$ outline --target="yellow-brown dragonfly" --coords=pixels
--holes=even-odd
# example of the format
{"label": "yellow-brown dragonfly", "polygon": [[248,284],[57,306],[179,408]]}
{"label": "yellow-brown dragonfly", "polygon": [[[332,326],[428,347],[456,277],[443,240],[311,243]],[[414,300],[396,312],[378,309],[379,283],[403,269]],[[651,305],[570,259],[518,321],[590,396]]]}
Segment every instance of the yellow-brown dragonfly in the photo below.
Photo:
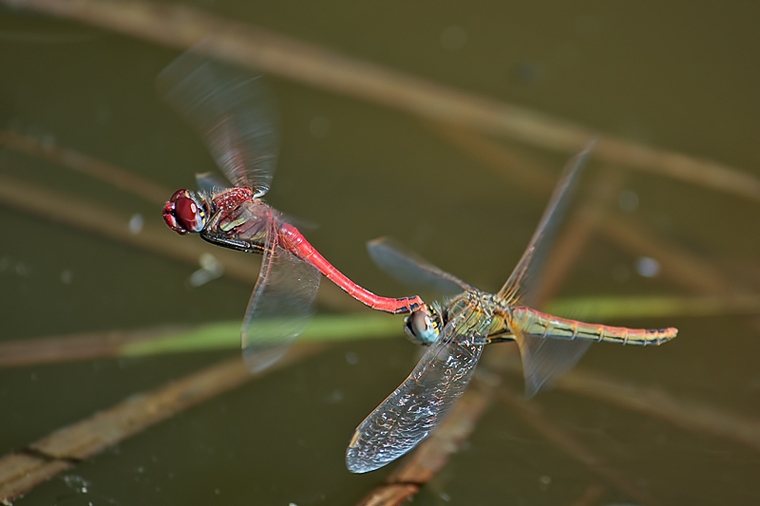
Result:
{"label": "yellow-brown dragonfly", "polygon": [[401,248],[389,239],[378,239],[368,244],[370,254],[379,266],[402,281],[426,285],[454,297],[444,304],[427,305],[405,318],[405,331],[412,340],[430,347],[405,381],[358,425],[347,450],[346,459],[348,469],[356,474],[378,469],[408,452],[435,429],[467,387],[485,345],[498,341],[515,340],[521,352],[527,395],[532,396],[548,381],[562,375],[574,366],[592,341],[640,345],[658,345],[676,337],[677,329],[633,329],[586,323],[553,316],[530,308],[530,290],[566,209],[594,141],[568,162],[537,228],[521,259],[504,285],[496,294],[485,293]]}

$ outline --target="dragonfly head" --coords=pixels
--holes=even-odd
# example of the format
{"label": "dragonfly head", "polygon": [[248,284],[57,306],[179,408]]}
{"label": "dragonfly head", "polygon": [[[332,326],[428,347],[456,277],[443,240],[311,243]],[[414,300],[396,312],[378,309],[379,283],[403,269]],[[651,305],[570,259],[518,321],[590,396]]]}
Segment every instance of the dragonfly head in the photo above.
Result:
{"label": "dragonfly head", "polygon": [[406,317],[404,321],[404,329],[407,336],[414,344],[432,345],[439,337],[443,326],[442,309],[436,304],[432,305],[426,305]]}
{"label": "dragonfly head", "polygon": [[204,229],[207,219],[207,213],[205,208],[195,193],[185,189],[180,189],[172,195],[170,199],[166,204],[163,211],[163,217],[166,223],[171,229],[180,234],[184,234],[190,232],[200,232]]}

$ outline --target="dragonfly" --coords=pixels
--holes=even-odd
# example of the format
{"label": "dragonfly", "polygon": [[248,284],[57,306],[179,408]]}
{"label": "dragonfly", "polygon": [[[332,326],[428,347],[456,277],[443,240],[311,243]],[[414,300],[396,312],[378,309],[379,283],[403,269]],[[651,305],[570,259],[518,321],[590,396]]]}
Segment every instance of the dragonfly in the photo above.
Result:
{"label": "dragonfly", "polygon": [[535,282],[573,194],[593,141],[566,164],[537,228],[517,265],[500,290],[494,294],[484,292],[429,263],[386,237],[368,243],[369,254],[381,268],[402,281],[426,286],[451,297],[448,302],[427,305],[405,317],[404,328],[410,340],[429,347],[411,373],[402,384],[363,420],[352,436],[346,454],[347,467],[352,473],[364,473],[380,468],[411,450],[437,427],[469,384],[486,344],[515,340],[521,353],[527,396],[534,396],[543,385],[569,371],[577,362],[592,341],[636,345],[658,345],[677,337],[677,328],[635,329],[586,323],[550,315],[531,308],[531,283]]}
{"label": "dragonfly", "polygon": [[195,233],[208,242],[234,250],[262,255],[261,267],[246,310],[241,331],[244,362],[253,371],[262,370],[280,357],[291,343],[305,328],[311,315],[321,276],[328,278],[353,297],[371,308],[391,313],[409,313],[425,305],[418,296],[398,298],[381,297],[356,284],[327,261],[285,216],[264,202],[263,198],[270,188],[276,164],[278,134],[275,110],[271,96],[261,78],[190,50],[177,58],[158,77],[158,88],[169,103],[192,124],[204,140],[216,163],[231,185],[209,174],[196,175],[199,191],[180,189],[173,194],[163,209],[163,218],[170,228],[180,234]]}

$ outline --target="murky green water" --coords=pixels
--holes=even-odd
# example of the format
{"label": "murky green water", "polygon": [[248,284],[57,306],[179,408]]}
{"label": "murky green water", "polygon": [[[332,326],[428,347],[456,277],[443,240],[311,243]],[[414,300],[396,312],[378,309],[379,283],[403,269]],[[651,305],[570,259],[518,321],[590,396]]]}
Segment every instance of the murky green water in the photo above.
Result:
{"label": "murky green water", "polygon": [[[599,3],[515,5],[496,2],[478,5],[324,2],[227,2],[200,2],[203,8],[448,85],[525,106],[655,146],[723,162],[760,177],[757,9],[753,6]],[[282,211],[320,225],[305,234],[324,255],[356,281],[383,295],[406,293],[372,265],[363,243],[380,235],[393,235],[441,267],[484,289],[496,290],[519,258],[545,203],[523,194],[409,115],[272,77],[281,113],[282,141],[279,166],[268,201]],[[317,357],[220,396],[129,439],[28,493],[20,505],[133,504],[354,504],[386,475],[387,470],[356,477],[345,470],[343,455],[354,426],[412,369],[417,349],[399,339],[342,344]],[[0,8],[0,125],[87,153],[173,188],[192,184],[192,175],[213,165],[201,141],[155,93],[155,77],[177,52],[89,27]],[[174,323],[228,320],[242,317],[251,287],[224,278],[193,290],[184,287],[192,267],[0,206],[3,239],[0,243],[0,340]],[[553,422],[591,447],[608,465],[663,504],[756,504],[760,498],[758,449],[677,427],[657,419],[564,392],[543,392],[536,400]],[[750,317],[725,317],[619,321],[635,326],[678,326],[681,334],[674,342],[654,350],[595,345],[581,363],[586,368],[749,417],[760,417],[757,324]],[[503,404],[495,403],[465,447],[414,501],[419,504],[572,504],[600,479],[537,434]],[[101,360],[0,370],[0,452],[6,454],[140,391],[148,390],[229,355],[217,354]],[[654,176],[632,173],[624,184],[639,200],[630,214],[669,240],[723,268],[734,286],[756,292],[760,283],[759,203]],[[662,275],[647,279],[636,274],[636,256],[595,238],[562,291],[563,295],[691,294]],[[49,163],[0,148],[0,172],[160,222],[159,208]],[[608,492],[593,504],[630,503],[634,500],[605,484]],[[565,155],[530,151],[537,159],[558,170]]]}

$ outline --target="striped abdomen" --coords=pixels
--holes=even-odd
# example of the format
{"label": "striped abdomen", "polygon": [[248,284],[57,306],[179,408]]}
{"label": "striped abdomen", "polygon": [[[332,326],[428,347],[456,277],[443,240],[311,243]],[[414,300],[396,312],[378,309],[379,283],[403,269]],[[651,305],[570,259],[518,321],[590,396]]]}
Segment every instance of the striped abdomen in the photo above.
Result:
{"label": "striped abdomen", "polygon": [[577,339],[624,344],[641,345],[658,345],[673,339],[677,334],[677,329],[672,327],[663,329],[635,329],[585,323],[574,320],[557,317],[522,306],[509,308],[509,325],[514,329],[533,336],[546,338],[572,340]]}

